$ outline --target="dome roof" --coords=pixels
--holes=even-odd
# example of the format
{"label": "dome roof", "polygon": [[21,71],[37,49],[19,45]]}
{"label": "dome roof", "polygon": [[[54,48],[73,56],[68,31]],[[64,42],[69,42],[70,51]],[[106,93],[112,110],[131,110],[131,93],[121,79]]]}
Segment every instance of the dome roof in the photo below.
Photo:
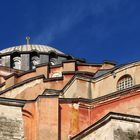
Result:
{"label": "dome roof", "polygon": [[50,47],[46,45],[34,45],[28,44],[30,45],[24,45],[16,46],[4,49],[0,51],[1,54],[9,53],[16,52],[16,51],[19,52],[30,52],[35,51],[39,52],[46,53],[53,51],[59,54],[64,54],[64,53],[54,48]]}

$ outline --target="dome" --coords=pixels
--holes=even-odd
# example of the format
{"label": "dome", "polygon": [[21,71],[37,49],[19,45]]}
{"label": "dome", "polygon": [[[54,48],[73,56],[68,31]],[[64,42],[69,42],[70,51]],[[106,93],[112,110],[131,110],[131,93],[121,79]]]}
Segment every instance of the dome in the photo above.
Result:
{"label": "dome", "polygon": [[29,52],[36,51],[42,53],[47,53],[52,51],[57,53],[60,54],[64,54],[64,53],[54,48],[50,47],[46,45],[34,45],[28,44],[30,45],[25,45],[15,46],[1,50],[0,53],[2,54],[16,52],[16,51],[19,52]]}

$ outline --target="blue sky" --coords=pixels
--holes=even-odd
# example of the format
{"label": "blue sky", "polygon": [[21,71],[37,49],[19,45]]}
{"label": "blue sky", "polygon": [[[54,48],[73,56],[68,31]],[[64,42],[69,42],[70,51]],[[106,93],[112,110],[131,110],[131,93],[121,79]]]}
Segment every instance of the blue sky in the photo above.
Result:
{"label": "blue sky", "polygon": [[119,63],[126,63],[132,61],[140,60],[140,5],[140,1],[136,0],[1,0],[0,3],[0,49],[17,45],[21,45],[26,43],[25,39],[26,35],[31,37],[31,44],[46,44],[50,46],[54,47],[68,54],[81,58],[85,58],[88,62],[99,63],[105,60],[110,60],[115,61]]}

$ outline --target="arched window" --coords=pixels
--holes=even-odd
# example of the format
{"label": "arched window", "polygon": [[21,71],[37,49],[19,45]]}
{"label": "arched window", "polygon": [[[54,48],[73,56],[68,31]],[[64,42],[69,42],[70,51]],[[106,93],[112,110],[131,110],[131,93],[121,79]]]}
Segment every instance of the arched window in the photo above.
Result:
{"label": "arched window", "polygon": [[62,73],[61,72],[57,72],[53,74],[52,77],[53,78],[58,77],[62,77]]}
{"label": "arched window", "polygon": [[21,58],[19,53],[17,52],[15,52],[11,54],[11,67],[15,69],[19,69],[20,71],[21,67]]}
{"label": "arched window", "polygon": [[57,62],[55,58],[51,58],[50,60],[50,64],[53,65],[55,65]]}
{"label": "arched window", "polygon": [[15,69],[19,69],[20,71],[21,67],[21,58],[18,56],[17,56],[13,58],[13,66],[11,66]]}
{"label": "arched window", "polygon": [[129,75],[125,75],[121,77],[118,81],[117,86],[117,90],[121,90],[126,89],[133,86],[133,80],[131,76]]}
{"label": "arched window", "polygon": [[57,63],[57,57],[58,57],[55,52],[50,52],[49,57],[49,61],[50,65],[56,65]]}
{"label": "arched window", "polygon": [[40,60],[39,56],[37,52],[32,52],[30,55],[30,65],[31,69],[35,69],[38,64],[40,64]]}
{"label": "arched window", "polygon": [[33,69],[37,68],[36,67],[40,62],[39,57],[37,56],[33,56],[31,59],[31,68]]}

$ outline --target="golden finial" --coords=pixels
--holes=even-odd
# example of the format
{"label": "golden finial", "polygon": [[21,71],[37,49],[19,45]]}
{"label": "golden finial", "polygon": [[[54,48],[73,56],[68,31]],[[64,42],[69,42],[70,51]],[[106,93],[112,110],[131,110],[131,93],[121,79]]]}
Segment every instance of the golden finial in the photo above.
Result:
{"label": "golden finial", "polygon": [[28,36],[26,37],[27,45],[29,45],[30,37]]}

